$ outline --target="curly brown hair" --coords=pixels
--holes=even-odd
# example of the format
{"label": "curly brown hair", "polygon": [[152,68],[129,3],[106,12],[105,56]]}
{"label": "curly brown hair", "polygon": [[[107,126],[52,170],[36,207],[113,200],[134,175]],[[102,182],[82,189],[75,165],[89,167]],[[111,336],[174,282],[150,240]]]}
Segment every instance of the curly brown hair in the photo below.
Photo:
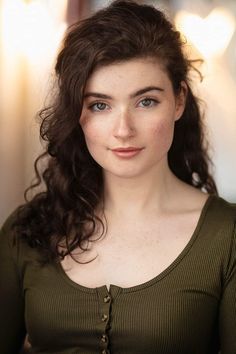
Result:
{"label": "curly brown hair", "polygon": [[[36,194],[32,199],[20,207],[15,225],[15,232],[26,240],[30,246],[40,248],[46,261],[59,260],[78,247],[83,248],[84,242],[89,240],[94,233],[97,223],[102,226],[101,235],[106,229],[101,219],[96,215],[95,210],[103,198],[103,186],[102,169],[89,154],[79,120],[82,109],[84,90],[87,80],[96,68],[120,61],[126,61],[130,59],[150,57],[162,62],[171,81],[176,96],[181,88],[181,82],[185,82],[188,88],[186,105],[182,118],[175,123],[174,139],[168,155],[169,166],[173,173],[183,181],[211,194],[217,194],[216,184],[209,172],[210,161],[204,143],[201,114],[198,101],[191,90],[189,75],[193,63],[184,54],[184,43],[180,34],[167,18],[163,12],[151,6],[138,4],[134,1],[114,1],[107,7],[100,10],[87,19],[81,21],[70,27],[65,37],[63,46],[58,56],[55,69],[57,77],[58,90],[53,104],[40,112],[41,121],[40,136],[46,143],[46,151],[34,162],[37,180],[27,191],[43,184],[47,186],[45,190]],[[39,173],[39,163],[47,156],[47,164],[43,171]],[[58,249],[61,243],[67,247],[63,252]]]}

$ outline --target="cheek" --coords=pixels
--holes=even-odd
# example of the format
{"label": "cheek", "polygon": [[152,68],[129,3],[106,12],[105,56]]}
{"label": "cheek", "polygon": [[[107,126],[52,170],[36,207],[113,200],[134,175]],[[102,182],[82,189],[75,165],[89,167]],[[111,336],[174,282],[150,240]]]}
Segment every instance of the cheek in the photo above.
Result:
{"label": "cheek", "polygon": [[104,136],[104,130],[97,126],[97,124],[91,124],[91,122],[86,124],[81,124],[81,128],[82,128],[84,134],[87,147],[90,154],[96,162],[100,164],[103,154],[102,155],[103,150],[101,150],[101,147],[104,147],[104,142],[108,140],[106,136]]}
{"label": "cheek", "polygon": [[102,137],[101,129],[98,129],[97,125],[86,123],[85,124],[81,124],[81,127],[83,131],[87,145],[91,146],[96,145],[101,141]]}
{"label": "cheek", "polygon": [[173,139],[174,127],[174,121],[170,120],[164,120],[153,126],[152,131],[152,138],[156,144],[158,144],[160,148],[160,146],[168,148],[170,147]]}

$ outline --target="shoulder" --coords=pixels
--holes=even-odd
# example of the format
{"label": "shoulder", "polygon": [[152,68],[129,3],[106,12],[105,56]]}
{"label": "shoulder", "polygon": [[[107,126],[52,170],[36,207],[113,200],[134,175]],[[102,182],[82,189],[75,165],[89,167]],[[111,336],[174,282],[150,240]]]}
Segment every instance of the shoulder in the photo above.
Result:
{"label": "shoulder", "polygon": [[208,214],[208,215],[215,224],[224,223],[222,224],[227,225],[229,223],[233,223],[233,225],[236,221],[236,203],[232,203],[220,197],[211,195],[212,196],[209,196],[207,201],[206,204],[206,208],[205,208]]}
{"label": "shoulder", "polygon": [[224,282],[231,277],[236,270],[236,204],[231,203],[220,197],[211,195],[208,198],[202,212],[201,219],[199,237],[202,256],[210,260],[210,268],[218,269],[220,264],[221,273],[222,275],[221,279],[224,279]]}
{"label": "shoulder", "polygon": [[21,216],[21,212],[23,209],[22,205],[11,213],[2,226],[0,230],[0,257],[7,258],[11,258],[17,265],[21,265],[25,258],[29,258],[34,252],[27,242],[25,238],[19,230],[18,225]]}
{"label": "shoulder", "polygon": [[199,224],[199,233],[200,239],[203,243],[204,247],[211,249],[219,256],[224,254],[224,256],[232,252],[232,247],[235,247],[236,243],[236,205],[227,201],[221,197],[210,195],[207,200],[202,211]]}
{"label": "shoulder", "polygon": [[5,242],[9,243],[9,245],[14,243],[14,238],[15,240],[14,233],[14,227],[15,223],[17,220],[18,214],[20,207],[19,207],[11,213],[8,217],[3,224],[0,229],[0,239],[1,245]]}
{"label": "shoulder", "polygon": [[18,209],[17,209],[10,215],[4,223],[0,230],[0,267],[5,270],[3,271],[8,271],[12,269],[14,269],[14,265],[18,266],[18,247],[16,244],[16,240],[14,232],[14,223],[17,217]]}
{"label": "shoulder", "polygon": [[235,233],[236,219],[236,204],[231,203],[220,197],[212,195],[210,195],[207,200],[203,209],[202,214],[202,218],[204,222],[204,229],[210,234],[218,235],[220,237],[225,240],[232,237]]}
{"label": "shoulder", "polygon": [[210,247],[213,247],[215,253],[219,256],[223,256],[228,255],[229,258],[233,257],[236,262],[236,204],[231,203],[220,197],[214,196],[210,196],[207,201],[202,216],[204,220],[202,230],[204,230],[205,239],[208,239]]}

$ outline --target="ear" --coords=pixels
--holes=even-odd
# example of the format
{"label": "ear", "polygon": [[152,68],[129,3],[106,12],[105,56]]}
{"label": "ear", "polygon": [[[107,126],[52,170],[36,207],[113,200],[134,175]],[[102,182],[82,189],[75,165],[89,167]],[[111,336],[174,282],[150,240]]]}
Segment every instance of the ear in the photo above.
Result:
{"label": "ear", "polygon": [[176,108],[175,121],[179,120],[181,117],[184,111],[186,102],[186,99],[188,91],[188,87],[186,83],[187,82],[182,81],[181,84],[180,92],[176,96]]}

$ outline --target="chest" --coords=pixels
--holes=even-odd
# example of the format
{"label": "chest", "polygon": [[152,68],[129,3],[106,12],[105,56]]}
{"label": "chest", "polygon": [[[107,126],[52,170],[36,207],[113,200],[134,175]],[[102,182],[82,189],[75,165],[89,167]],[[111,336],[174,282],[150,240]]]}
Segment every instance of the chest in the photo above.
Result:
{"label": "chest", "polygon": [[88,287],[92,288],[105,285],[109,288],[110,284],[115,284],[121,287],[131,287],[148,281],[162,272],[172,264],[185,248],[194,233],[197,221],[194,217],[188,218],[188,222],[180,217],[167,224],[165,219],[161,222],[143,223],[133,223],[129,225],[120,224],[110,227],[108,231],[104,237],[96,241],[90,242],[87,252],[75,254],[75,260],[67,256],[61,264],[68,277],[76,283]]}
{"label": "chest", "polygon": [[43,352],[43,348],[47,348],[49,353],[59,352],[64,347],[70,352],[97,353],[100,349],[109,347],[112,353],[148,353],[173,354],[173,347],[176,353],[188,354],[193,353],[218,353],[212,346],[216,336],[214,323],[218,310],[218,304],[213,293],[209,292],[209,288],[204,287],[200,277],[195,276],[194,271],[188,279],[178,266],[169,276],[159,281],[152,282],[149,286],[138,286],[134,290],[124,289],[111,285],[109,294],[105,286],[89,290],[73,285],[64,277],[55,276],[53,267],[51,271],[53,276],[45,276],[35,273],[33,280],[38,287],[31,286],[26,292],[26,321],[32,346]]}

